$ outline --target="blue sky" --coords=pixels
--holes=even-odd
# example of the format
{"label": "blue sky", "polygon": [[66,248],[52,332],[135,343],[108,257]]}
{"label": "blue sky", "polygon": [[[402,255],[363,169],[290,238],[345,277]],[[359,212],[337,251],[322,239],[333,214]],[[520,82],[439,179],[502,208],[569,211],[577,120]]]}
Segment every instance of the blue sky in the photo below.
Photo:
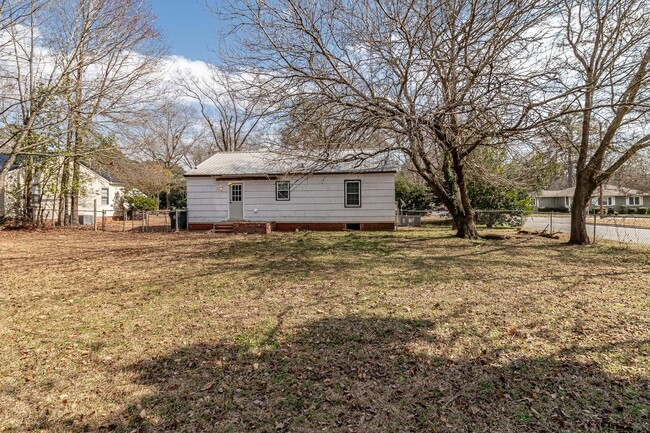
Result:
{"label": "blue sky", "polygon": [[[184,57],[193,60],[207,60],[213,57],[212,51],[216,45],[216,32],[220,30],[218,20],[205,6],[206,0],[150,0],[151,5],[157,17],[158,28],[163,32],[170,54]],[[219,5],[220,1],[210,1],[214,5]]]}

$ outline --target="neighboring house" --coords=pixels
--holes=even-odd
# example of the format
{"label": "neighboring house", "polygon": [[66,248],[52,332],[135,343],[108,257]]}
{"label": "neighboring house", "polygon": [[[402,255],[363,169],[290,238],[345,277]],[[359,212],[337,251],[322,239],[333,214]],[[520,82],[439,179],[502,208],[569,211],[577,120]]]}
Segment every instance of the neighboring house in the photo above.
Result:
{"label": "neighboring house", "polygon": [[[611,185],[603,185],[602,191],[603,201],[603,207],[619,212],[624,209],[630,209],[650,206],[650,193],[643,192],[638,190],[618,187]],[[547,190],[542,192],[540,196],[536,197],[535,203],[537,208],[556,209],[564,209],[569,210],[572,203],[575,187],[558,190]],[[594,191],[590,204],[591,208],[600,208],[600,187]]]}
{"label": "neighboring house", "polygon": [[[94,212],[94,204],[96,199],[97,207],[97,217],[101,218],[103,214],[108,220],[122,216],[121,199],[124,193],[124,183],[108,174],[94,171],[82,164],[81,169],[81,183],[78,212],[82,223],[92,222],[92,216]],[[39,208],[44,222],[57,220],[58,208],[58,199],[52,186],[60,176],[59,172],[54,175],[36,175],[32,182],[32,208]],[[7,176],[6,185],[0,185],[0,216],[12,217],[16,215],[20,206],[18,202],[18,191],[24,190],[25,170],[20,164],[14,164]],[[0,170],[7,161],[6,155],[0,155]]]}
{"label": "neighboring house", "polygon": [[337,163],[327,167],[316,168],[305,161],[293,160],[270,153],[229,152],[216,154],[186,174],[188,221],[190,229],[211,229],[216,223],[244,221],[272,223],[276,230],[393,230],[395,225],[395,168],[385,161],[370,161]]}

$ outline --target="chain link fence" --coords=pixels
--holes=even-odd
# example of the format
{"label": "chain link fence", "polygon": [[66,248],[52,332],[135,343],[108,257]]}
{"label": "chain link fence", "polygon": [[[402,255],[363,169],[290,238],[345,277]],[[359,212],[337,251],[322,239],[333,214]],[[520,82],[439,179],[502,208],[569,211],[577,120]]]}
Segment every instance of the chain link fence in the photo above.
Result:
{"label": "chain link fence", "polygon": [[[533,213],[516,210],[475,210],[476,224],[481,228],[493,229],[504,228],[520,228],[535,233],[548,236],[563,235],[569,236],[570,232],[570,214],[566,212],[539,212]],[[590,214],[587,218],[587,227],[589,236],[595,241],[612,241],[646,245],[650,245],[650,215],[611,215]],[[443,210],[401,210],[398,216],[398,226],[412,226],[429,225],[452,226],[451,215]]]}
{"label": "chain link fence", "polygon": [[[528,214],[524,211],[518,210],[475,210],[475,218],[476,224],[490,229],[495,228],[515,228],[522,227]],[[452,219],[450,213],[444,210],[432,210],[401,210],[398,216],[398,226],[419,226],[429,224],[437,225],[452,224]]]}
{"label": "chain link fence", "polygon": [[[597,242],[601,240],[650,245],[650,217],[638,215],[610,215],[590,214],[587,218],[587,231],[591,239]],[[525,219],[524,228],[550,234],[569,234],[571,226],[569,213],[550,212],[532,214]]]}
{"label": "chain link fence", "polygon": [[165,210],[153,211],[138,211],[114,213],[109,216],[106,211],[101,211],[97,213],[93,229],[97,231],[116,232],[152,233],[156,232],[160,233],[176,231],[187,230],[187,211],[183,209],[169,211]]}

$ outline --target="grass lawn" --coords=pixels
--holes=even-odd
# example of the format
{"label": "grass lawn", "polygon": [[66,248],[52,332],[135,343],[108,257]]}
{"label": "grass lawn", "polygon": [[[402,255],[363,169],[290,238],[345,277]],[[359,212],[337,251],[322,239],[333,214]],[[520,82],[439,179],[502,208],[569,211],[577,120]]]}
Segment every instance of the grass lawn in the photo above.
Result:
{"label": "grass lawn", "polygon": [[442,227],[388,233],[289,233],[266,236],[220,236],[200,234],[95,233],[87,231],[0,232],[0,432],[36,431],[393,432],[649,431],[650,423],[650,249],[628,246],[571,247],[554,240],[516,236],[508,240],[470,241],[455,239]]}

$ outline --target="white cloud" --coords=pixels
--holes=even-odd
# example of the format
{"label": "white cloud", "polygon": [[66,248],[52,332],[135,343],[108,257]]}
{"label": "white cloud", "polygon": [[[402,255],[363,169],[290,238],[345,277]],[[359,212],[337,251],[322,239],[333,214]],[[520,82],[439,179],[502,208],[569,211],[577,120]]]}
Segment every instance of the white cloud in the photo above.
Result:
{"label": "white cloud", "polygon": [[163,63],[164,79],[169,82],[176,82],[178,78],[191,74],[197,77],[203,78],[204,77],[209,77],[211,73],[211,67],[208,63],[201,61],[191,60],[181,56],[174,55],[172,56],[168,56],[164,58]]}

